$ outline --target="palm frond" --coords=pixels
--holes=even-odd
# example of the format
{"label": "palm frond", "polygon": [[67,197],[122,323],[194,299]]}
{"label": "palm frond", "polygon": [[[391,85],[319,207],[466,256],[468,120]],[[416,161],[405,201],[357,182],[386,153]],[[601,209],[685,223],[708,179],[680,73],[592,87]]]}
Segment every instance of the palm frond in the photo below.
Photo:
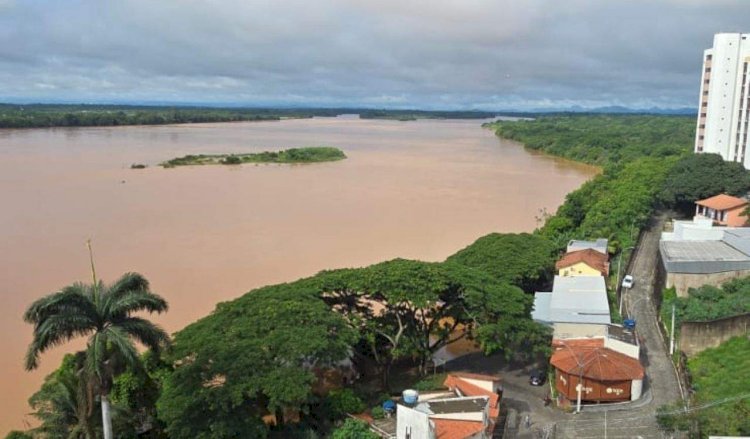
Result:
{"label": "palm frond", "polygon": [[150,313],[154,312],[159,313],[167,311],[168,307],[167,303],[161,296],[146,290],[130,290],[112,297],[105,310],[104,318],[112,319],[126,317],[133,312],[146,311]]}
{"label": "palm frond", "polygon": [[37,323],[34,332],[34,337],[26,354],[25,367],[28,371],[34,369],[38,366],[38,358],[40,354],[49,349],[64,343],[76,337],[86,335],[91,332],[96,330],[96,322],[92,321],[88,316],[68,313],[62,313],[47,316]]}
{"label": "palm frond", "polygon": [[132,291],[149,291],[150,287],[148,280],[138,273],[129,272],[123,275],[116,281],[107,287],[102,289],[102,297],[103,301],[101,309],[102,314],[107,314],[109,309],[113,303],[116,303],[122,295]]}
{"label": "palm frond", "polygon": [[122,357],[129,366],[138,367],[139,363],[139,357],[136,349],[133,343],[128,336],[128,334],[120,328],[116,326],[109,326],[100,334],[106,335],[107,342],[113,352]]}
{"label": "palm frond", "polygon": [[119,328],[128,335],[153,351],[158,353],[164,348],[168,347],[170,343],[170,337],[161,327],[145,319],[137,317],[129,317],[119,320],[113,321],[113,325]]}
{"label": "palm frond", "polygon": [[98,314],[91,297],[91,287],[81,283],[77,283],[66,287],[58,292],[48,295],[32,303],[24,314],[23,318],[28,323],[37,324],[47,316],[68,312],[80,314],[84,314],[92,318]]}

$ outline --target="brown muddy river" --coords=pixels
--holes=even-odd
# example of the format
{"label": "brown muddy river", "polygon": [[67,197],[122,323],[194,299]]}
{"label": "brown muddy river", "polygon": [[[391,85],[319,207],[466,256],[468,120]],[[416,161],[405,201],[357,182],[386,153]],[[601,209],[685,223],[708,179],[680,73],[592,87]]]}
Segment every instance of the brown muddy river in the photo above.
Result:
{"label": "brown muddy river", "polygon": [[[75,281],[90,281],[86,240],[92,238],[98,274],[107,282],[128,271],[139,271],[151,281],[153,290],[167,298],[171,311],[154,319],[172,332],[210,312],[217,302],[230,300],[258,286],[297,279],[327,268],[361,266],[397,257],[439,261],[486,233],[529,231],[536,227],[535,217],[543,207],[553,212],[566,194],[597,173],[594,168],[528,152],[515,143],[501,140],[480,126],[481,121],[440,121],[396,122],[343,117],[267,122],[141,127],[12,130],[0,130],[0,282],[2,289],[0,356],[0,434],[32,422],[26,400],[38,388],[44,376],[58,366],[61,355],[82,345],[68,345],[42,355],[40,370],[27,374],[22,367],[24,353],[32,331],[20,317],[31,301]],[[329,145],[341,148],[350,157],[346,160],[324,164],[213,166],[166,169],[152,166],[163,160],[191,153],[249,152],[312,145]],[[128,169],[135,162],[151,165],[145,170]]]}

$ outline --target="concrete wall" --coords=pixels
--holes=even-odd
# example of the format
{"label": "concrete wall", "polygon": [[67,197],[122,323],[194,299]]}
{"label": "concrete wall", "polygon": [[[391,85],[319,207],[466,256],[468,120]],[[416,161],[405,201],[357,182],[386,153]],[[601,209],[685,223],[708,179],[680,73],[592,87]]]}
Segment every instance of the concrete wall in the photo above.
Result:
{"label": "concrete wall", "polygon": [[665,283],[666,288],[675,287],[676,291],[678,297],[687,297],[687,292],[689,288],[697,288],[704,285],[711,285],[718,286],[727,281],[736,278],[750,276],[750,270],[738,270],[732,271],[704,274],[672,273],[667,273]]}
{"label": "concrete wall", "polygon": [[748,217],[742,214],[746,208],[748,206],[746,205],[740,207],[732,209],[727,210],[725,214],[725,222],[727,226],[734,227],[742,227],[746,225]]}
{"label": "concrete wall", "polygon": [[435,419],[455,420],[462,421],[467,421],[484,422],[486,417],[484,411],[477,411],[473,412],[469,412],[436,414],[431,415],[430,418]]}
{"label": "concrete wall", "polygon": [[639,359],[640,348],[639,346],[628,343],[612,338],[608,337],[604,339],[604,347],[605,347],[628,356],[632,358]]}
{"label": "concrete wall", "polygon": [[435,435],[430,426],[429,418],[427,414],[399,404],[397,406],[397,430],[396,435],[397,439],[406,439],[408,431],[412,439],[420,438],[429,439],[434,439]]}
{"label": "concrete wall", "polygon": [[460,375],[458,378],[464,381],[474,385],[487,391],[493,393],[495,393],[502,388],[500,380],[494,381],[478,379],[465,377]]}
{"label": "concrete wall", "polygon": [[554,323],[553,327],[554,329],[553,338],[562,340],[569,339],[592,338],[604,338],[607,334],[607,326],[602,324],[587,324],[565,323]]}
{"label": "concrete wall", "polygon": [[706,349],[719,346],[722,343],[733,337],[747,334],[750,327],[750,313],[747,314],[704,322],[682,322],[680,329],[680,337],[678,341],[678,348],[690,357],[694,356]]}

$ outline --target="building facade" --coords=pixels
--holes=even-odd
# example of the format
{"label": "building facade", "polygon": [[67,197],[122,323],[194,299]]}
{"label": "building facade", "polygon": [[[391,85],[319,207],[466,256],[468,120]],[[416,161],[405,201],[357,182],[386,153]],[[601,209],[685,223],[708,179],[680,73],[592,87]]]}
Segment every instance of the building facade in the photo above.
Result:
{"label": "building facade", "polygon": [[748,71],[750,63],[750,45],[749,34],[733,33],[721,33],[714,36],[713,47],[704,51],[699,108],[694,153],[718,153],[727,161],[741,162],[745,168],[750,169],[750,154],[746,154],[748,137],[748,109],[750,102],[748,80]]}

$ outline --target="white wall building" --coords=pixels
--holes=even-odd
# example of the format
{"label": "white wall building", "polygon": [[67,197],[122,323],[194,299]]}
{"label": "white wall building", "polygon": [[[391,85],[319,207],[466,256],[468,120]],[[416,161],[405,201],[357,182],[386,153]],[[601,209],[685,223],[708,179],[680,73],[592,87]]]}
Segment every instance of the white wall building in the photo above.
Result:
{"label": "white wall building", "polygon": [[746,154],[748,138],[748,107],[750,102],[748,81],[750,77],[748,73],[750,61],[750,34],[730,33],[721,33],[714,36],[713,47],[704,51],[703,67],[700,94],[700,99],[694,153],[718,153],[727,161],[735,161],[743,164],[745,168],[750,169],[750,154]]}

